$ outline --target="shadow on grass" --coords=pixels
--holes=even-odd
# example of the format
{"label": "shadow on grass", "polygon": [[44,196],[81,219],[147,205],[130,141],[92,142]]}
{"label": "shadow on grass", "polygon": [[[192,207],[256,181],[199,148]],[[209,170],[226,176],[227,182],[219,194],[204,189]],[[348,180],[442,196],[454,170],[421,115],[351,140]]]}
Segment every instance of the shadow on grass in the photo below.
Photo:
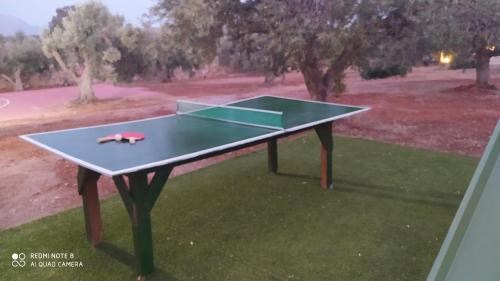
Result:
{"label": "shadow on grass", "polygon": [[343,179],[334,179],[334,189],[340,192],[346,192],[357,193],[375,197],[396,200],[424,205],[430,205],[451,208],[456,209],[461,201],[462,196],[458,194],[438,192],[431,192],[411,191],[405,192],[396,187],[371,184],[356,182]]}
{"label": "shadow on grass", "polygon": [[[133,270],[135,270],[135,257],[127,252],[110,243],[106,242],[102,242],[96,246],[96,249],[106,254],[112,258],[129,267]],[[178,279],[166,272],[160,269],[155,268],[153,274],[147,277],[147,280],[170,281],[179,281]]]}
{"label": "shadow on grass", "polygon": [[277,172],[276,175],[285,177],[296,178],[300,179],[318,181],[318,182],[322,179],[319,177],[308,175],[298,174],[283,172]]}
{"label": "shadow on grass", "polygon": [[[390,199],[413,203],[428,205],[432,205],[450,208],[457,208],[462,198],[462,195],[452,193],[448,193],[436,191],[430,192],[413,191],[407,192],[402,191],[396,187],[370,184],[335,178],[334,181],[334,189],[340,192],[358,193],[373,197]],[[306,180],[320,181],[320,177],[318,177],[307,175],[283,172],[279,172],[275,175],[286,177],[295,178]]]}

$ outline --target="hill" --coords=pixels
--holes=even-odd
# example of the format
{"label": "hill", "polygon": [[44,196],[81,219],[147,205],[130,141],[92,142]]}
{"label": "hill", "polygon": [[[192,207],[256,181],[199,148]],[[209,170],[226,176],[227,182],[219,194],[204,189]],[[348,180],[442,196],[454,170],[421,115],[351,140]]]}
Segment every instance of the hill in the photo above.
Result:
{"label": "hill", "polygon": [[40,27],[29,24],[17,17],[9,15],[0,14],[0,34],[6,36],[10,36],[14,35],[18,31],[22,31],[28,35],[38,35],[39,33]]}

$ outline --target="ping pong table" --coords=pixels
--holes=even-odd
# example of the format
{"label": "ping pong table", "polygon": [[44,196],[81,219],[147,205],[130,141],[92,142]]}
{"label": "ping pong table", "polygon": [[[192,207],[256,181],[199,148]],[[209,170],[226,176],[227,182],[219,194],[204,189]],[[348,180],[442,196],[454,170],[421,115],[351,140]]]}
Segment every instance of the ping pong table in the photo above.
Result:
{"label": "ping pong table", "polygon": [[[131,220],[134,246],[138,275],[143,276],[152,273],[154,268],[152,235],[150,213],[173,168],[179,165],[266,142],[268,149],[268,166],[270,172],[276,173],[278,169],[277,139],[313,128],[320,139],[322,164],[321,173],[321,187],[332,188],[332,152],[333,148],[332,121],[365,111],[370,108],[270,96],[259,96],[222,105],[212,105],[193,102],[177,102],[177,114],[126,122],[24,135],[21,138],[77,164],[78,168],[77,179],[79,193],[82,197],[87,238],[94,247],[102,240],[102,226],[97,186],[98,179],[103,175],[112,177]],[[106,135],[118,133],[124,131],[136,131],[144,133],[145,139],[133,144],[117,142],[98,144],[95,140]]]}

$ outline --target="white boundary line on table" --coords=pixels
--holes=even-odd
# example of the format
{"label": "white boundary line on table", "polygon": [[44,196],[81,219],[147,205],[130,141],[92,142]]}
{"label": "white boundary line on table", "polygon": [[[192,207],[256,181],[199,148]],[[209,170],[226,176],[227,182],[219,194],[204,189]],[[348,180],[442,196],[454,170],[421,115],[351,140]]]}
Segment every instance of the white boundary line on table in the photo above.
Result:
{"label": "white boundary line on table", "polygon": [[0,97],[0,101],[3,100],[5,101],[5,104],[0,105],[0,109],[1,109],[9,105],[10,104],[10,100],[9,99]]}
{"label": "white boundary line on table", "polygon": [[[36,146],[40,147],[75,163],[79,165],[95,171],[108,176],[114,176],[114,175],[113,171],[100,167],[85,161],[79,158],[74,157],[63,152],[59,150],[53,148],[35,140],[30,138],[30,136],[35,135],[42,134],[40,133],[36,134],[24,135],[19,136],[20,138],[33,144]],[[53,131],[56,132],[58,131]]]}
{"label": "white boundary line on table", "polygon": [[175,114],[169,114],[167,115],[158,116],[134,120],[126,121],[97,125],[87,126],[75,128],[56,130],[44,132],[22,135],[25,136],[33,136],[46,134],[51,133],[55,133],[69,131],[73,131],[92,128],[97,128],[102,127],[111,126],[129,123],[134,123],[144,121],[159,119],[175,116]]}
{"label": "white boundary line on table", "polygon": [[[69,155],[59,150],[50,147],[30,138],[32,136],[58,132],[79,130],[83,129],[110,126],[128,123],[132,123],[163,118],[167,118],[175,115],[175,114],[130,121],[120,122],[108,124],[91,126],[69,129],[23,135],[20,138],[40,147],[52,152],[60,156],[76,163],[82,166],[100,173],[107,176],[114,176],[139,171],[145,169],[169,164],[175,162],[197,157],[206,154],[249,143],[275,136],[281,135],[288,132],[292,132],[309,127],[343,118],[369,110],[369,107],[352,106],[348,105],[304,100],[289,98],[282,98],[285,99],[296,100],[306,102],[312,102],[352,107],[359,108],[360,110],[339,115],[333,117],[315,121],[290,128],[273,132],[255,137],[210,148],[179,156],[145,164],[125,169],[113,171],[95,165]],[[226,104],[236,103],[241,101],[245,101],[265,96],[281,99],[281,97],[277,97],[268,95],[262,95],[260,96],[252,97],[232,102]]]}
{"label": "white boundary line on table", "polygon": [[[316,103],[330,105],[334,105],[350,107],[365,109],[366,108],[370,109],[370,107],[345,104],[328,102],[325,102],[313,100],[305,100],[297,98],[285,97],[269,95],[260,95],[253,98],[263,97],[273,97],[279,99],[285,99],[299,101],[303,102]],[[246,98],[248,99],[244,99],[233,102],[234,103],[241,102],[239,101],[244,101],[252,99],[252,98]]]}
{"label": "white boundary line on table", "polygon": [[356,107],[361,109],[356,111],[355,111],[335,116],[336,117],[327,118],[304,124],[290,128],[285,130],[287,132],[292,132],[323,123],[329,122],[343,118],[357,114],[366,111],[370,110],[370,108],[368,107]]}
{"label": "white boundary line on table", "polygon": [[77,163],[77,164],[107,176],[114,176],[139,171],[145,169],[164,165],[196,157],[201,155],[210,153],[245,144],[264,139],[281,134],[284,131],[274,131],[274,132],[251,138],[211,148],[198,151],[192,153],[179,156],[145,164],[125,169],[113,171],[101,167],[69,155],[59,150],[50,147],[28,137],[31,135],[22,135],[21,138],[35,145],[45,149],[73,162]]}
{"label": "white boundary line on table", "polygon": [[285,132],[293,132],[305,128],[323,123],[332,121],[343,118],[363,112],[372,109],[369,107],[359,106],[355,106],[346,104],[334,103],[325,102],[310,100],[304,100],[296,98],[285,97],[268,95],[258,95],[260,96],[251,97],[243,99],[228,103],[226,104],[235,104],[241,102],[259,98],[262,97],[270,97],[278,99],[285,99],[299,101],[303,102],[316,103],[328,105],[345,106],[343,107],[359,108],[360,110],[355,111],[344,114],[338,115],[334,117],[323,119],[293,127],[286,129],[285,128]]}

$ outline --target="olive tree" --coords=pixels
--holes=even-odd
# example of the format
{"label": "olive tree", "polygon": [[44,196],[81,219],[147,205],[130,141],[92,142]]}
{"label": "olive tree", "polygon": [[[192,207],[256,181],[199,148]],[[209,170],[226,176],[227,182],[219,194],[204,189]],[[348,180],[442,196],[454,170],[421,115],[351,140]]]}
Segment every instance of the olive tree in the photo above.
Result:
{"label": "olive tree", "polygon": [[111,64],[120,59],[121,55],[119,51],[113,45],[113,41],[123,24],[123,18],[112,15],[104,5],[98,2],[90,1],[72,7],[68,7],[59,11],[52,21],[49,29],[44,30],[42,37],[43,49],[46,56],[55,60],[60,68],[78,85],[80,94],[77,102],[84,103],[94,102],[96,99],[92,86],[93,79],[103,77],[106,69],[112,69]]}
{"label": "olive tree", "polygon": [[[396,30],[391,31],[392,25],[387,23],[398,10],[402,17],[408,17],[408,21],[414,21],[409,16],[417,4],[416,1],[382,0],[285,0],[281,1],[269,0],[248,0],[244,1],[222,0],[217,1],[201,0],[178,1],[174,0],[159,0],[152,10],[153,14],[163,19],[165,24],[186,35],[193,48],[204,50],[211,54],[217,47],[221,37],[229,40],[237,52],[245,53],[253,60],[261,62],[264,70],[280,74],[289,69],[298,69],[302,74],[311,99],[325,100],[331,92],[342,92],[345,88],[343,81],[345,71],[352,66],[367,65],[368,57],[378,53],[369,51],[378,43],[383,44],[385,36],[390,36],[393,31],[399,33],[390,41],[397,44],[397,48],[385,43],[386,50],[381,49],[379,53],[390,51],[395,54],[388,57],[394,64],[398,64],[398,60],[408,58],[407,49],[402,42],[416,40],[413,32],[400,32]],[[375,27],[378,32],[369,32]]]}
{"label": "olive tree", "polygon": [[11,38],[4,38],[0,43],[0,77],[12,85],[15,91],[22,91],[24,88],[23,78],[28,78],[36,73],[40,73],[48,69],[48,62],[43,53],[40,40],[36,37],[26,36],[22,33],[17,33],[15,37]]}
{"label": "olive tree", "polygon": [[164,82],[170,82],[174,77],[175,72],[178,68],[191,75],[194,74],[194,70],[203,64],[199,61],[200,55],[192,52],[194,49],[179,43],[181,38],[167,26],[159,28],[145,25],[141,28],[128,25],[121,30],[119,38],[116,38],[115,43],[122,55],[120,59],[113,64],[116,70],[118,80],[125,81],[129,81],[136,75],[146,78],[152,77],[159,78]]}
{"label": "olive tree", "polygon": [[118,81],[130,82],[135,76],[144,76],[150,74],[153,64],[153,58],[156,57],[156,52],[153,48],[153,33],[148,27],[140,28],[128,24],[120,30],[119,34],[120,35],[113,40],[113,44],[118,49],[121,54],[121,58],[113,63],[113,67],[116,73],[116,77]]}
{"label": "olive tree", "polygon": [[157,65],[160,71],[164,73],[166,81],[170,80],[175,69],[180,69],[193,75],[193,70],[198,68],[205,64],[213,62],[217,56],[217,46],[216,42],[222,35],[222,27],[224,23],[218,17],[219,10],[224,8],[218,5],[223,2],[214,1],[196,0],[177,1],[179,0],[163,0],[150,9],[150,14],[161,22],[161,27],[156,39],[157,59]]}
{"label": "olive tree", "polygon": [[427,19],[427,32],[433,39],[436,52],[442,50],[454,53],[459,57],[464,58],[471,58],[475,61],[476,75],[476,86],[484,88],[492,88],[489,82],[490,75],[489,71],[491,57],[500,56],[500,1],[496,0],[431,0],[432,9],[429,9],[429,15]]}

